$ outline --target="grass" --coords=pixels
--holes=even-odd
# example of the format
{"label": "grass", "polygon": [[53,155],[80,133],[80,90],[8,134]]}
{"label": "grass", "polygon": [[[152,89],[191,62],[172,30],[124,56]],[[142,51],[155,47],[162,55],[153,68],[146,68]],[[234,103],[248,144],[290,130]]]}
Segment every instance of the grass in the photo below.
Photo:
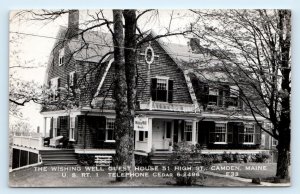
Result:
{"label": "grass", "polygon": [[[46,171],[48,172],[39,171],[35,171],[34,166],[29,168],[20,170],[9,173],[10,186],[13,187],[169,187],[176,186],[174,180],[171,178],[156,177],[150,176],[151,177],[134,178],[121,182],[114,181],[115,178],[108,176],[108,172],[107,170],[99,172],[90,172],[89,177],[82,177],[82,173],[88,173],[82,166],[80,172],[66,172],[66,177],[62,176],[64,172]],[[208,176],[203,183],[205,185],[200,185],[200,182],[194,186],[206,186],[210,187],[231,186],[237,187],[240,186],[253,186],[253,184],[225,178]],[[76,177],[72,177],[72,173],[76,173]],[[48,167],[49,170],[52,167]]]}

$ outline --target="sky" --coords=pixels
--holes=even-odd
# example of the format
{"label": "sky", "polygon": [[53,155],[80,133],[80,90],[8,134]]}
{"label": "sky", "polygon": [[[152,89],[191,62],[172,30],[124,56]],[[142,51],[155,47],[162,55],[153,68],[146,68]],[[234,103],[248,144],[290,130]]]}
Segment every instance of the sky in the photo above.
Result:
{"label": "sky", "polygon": [[[35,66],[38,68],[30,68],[26,69],[22,68],[16,68],[10,69],[10,74],[13,74],[23,80],[30,81],[34,81],[42,85],[44,82],[47,63],[50,53],[55,41],[55,37],[60,26],[67,26],[68,20],[68,15],[65,14],[53,21],[27,20],[31,17],[27,14],[21,17],[19,15],[24,10],[14,10],[10,12],[10,24],[9,29],[11,42],[9,46],[10,54],[9,63],[10,67],[19,65],[26,66]],[[188,10],[160,10],[157,12],[149,12],[140,18],[138,25],[142,31],[152,30],[157,34],[161,34],[165,33],[168,27],[173,32],[179,31],[193,21],[193,16]],[[34,103],[29,103],[20,109],[24,116],[24,120],[27,120],[31,125],[34,131],[39,125],[43,130],[43,117],[39,112],[41,106]],[[80,28],[84,29],[90,25],[85,22],[91,19],[90,15],[96,16],[95,15],[96,10],[80,10],[80,19],[79,17]],[[180,44],[187,44],[187,40],[180,36],[174,36],[163,40],[165,41]],[[107,19],[112,20],[112,10],[104,10],[103,13]],[[9,122],[15,122],[20,118],[11,118]],[[96,29],[108,32],[107,28]]]}

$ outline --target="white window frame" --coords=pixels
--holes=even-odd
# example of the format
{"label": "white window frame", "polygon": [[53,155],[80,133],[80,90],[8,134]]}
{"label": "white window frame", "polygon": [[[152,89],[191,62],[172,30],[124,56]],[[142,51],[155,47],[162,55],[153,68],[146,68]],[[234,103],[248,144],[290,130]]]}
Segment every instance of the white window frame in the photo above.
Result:
{"label": "white window frame", "polygon": [[65,49],[63,48],[62,47],[59,51],[59,61],[58,65],[60,66],[64,65],[64,64],[65,60],[64,62],[65,54]]}
{"label": "white window frame", "polygon": [[166,101],[159,101],[157,102],[168,103],[169,99],[168,98],[169,94],[168,96],[169,90],[169,79],[170,79],[169,77],[161,76],[156,76],[155,78],[157,79],[156,88],[157,91],[158,89],[158,84],[159,80],[162,80],[166,81],[166,92],[167,90],[166,95]]}
{"label": "white window frame", "polygon": [[[276,147],[278,144],[278,140],[277,140],[273,137],[271,137],[271,143],[272,147]],[[275,144],[275,142],[276,142],[276,143]]]}
{"label": "white window frame", "polygon": [[57,100],[56,97],[58,94],[58,83],[59,77],[55,77],[57,78],[52,78],[50,81],[51,87],[50,85],[51,94],[53,95],[52,98],[50,98],[51,101],[55,101]]}
{"label": "white window frame", "polygon": [[[219,88],[214,87],[210,86],[208,86],[209,90],[208,88],[209,92],[208,97],[208,105],[211,106],[219,106],[219,100],[220,96],[219,91],[220,93]],[[211,102],[214,102],[209,100],[209,96],[215,96],[217,97],[217,101],[216,104],[211,104]]]}
{"label": "white window frame", "polygon": [[[210,132],[209,136],[210,135],[211,136],[212,135],[216,136],[218,134],[222,134],[220,135],[224,134],[225,138],[224,137],[224,141],[217,141],[211,142],[209,143],[218,144],[227,144],[227,123],[225,122],[221,122],[219,123],[215,123],[215,127],[214,132]],[[217,127],[221,127],[224,129],[221,129],[226,131],[217,131]],[[213,138],[216,139],[216,138],[217,137]]]}
{"label": "white window frame", "polygon": [[75,85],[75,83],[73,82],[75,82],[74,78],[75,74],[75,71],[73,71],[69,73],[69,86],[71,87]]}
{"label": "white window frame", "polygon": [[69,137],[70,141],[75,141],[75,117],[70,117],[70,122]]}
{"label": "white window frame", "polygon": [[[115,142],[115,139],[113,139],[109,140],[108,137],[108,132],[109,130],[113,132],[114,134],[115,120],[114,118],[106,118],[106,123],[105,138],[105,142]],[[109,124],[110,126],[113,122],[113,127],[109,127]]]}
{"label": "white window frame", "polygon": [[[193,123],[191,122],[185,122],[184,133],[184,140],[188,142],[190,142],[191,142],[193,138],[192,137],[193,133],[192,135],[193,125]],[[189,134],[191,138],[189,141],[187,139],[187,134]]]}
{"label": "white window frame", "polygon": [[[255,142],[255,125],[252,123],[246,123],[244,127],[244,131],[243,136],[244,139],[243,144],[249,145],[253,145]],[[251,142],[249,141],[246,142],[246,135],[250,137],[252,136],[252,140]],[[251,132],[247,131],[247,128],[248,130],[250,129],[254,131]]]}
{"label": "white window frame", "polygon": [[[147,142],[148,140],[148,134],[149,136],[148,131],[137,131],[138,135],[138,142]],[[143,140],[140,140],[140,133],[142,133],[142,136]],[[147,133],[147,137],[146,135]]]}

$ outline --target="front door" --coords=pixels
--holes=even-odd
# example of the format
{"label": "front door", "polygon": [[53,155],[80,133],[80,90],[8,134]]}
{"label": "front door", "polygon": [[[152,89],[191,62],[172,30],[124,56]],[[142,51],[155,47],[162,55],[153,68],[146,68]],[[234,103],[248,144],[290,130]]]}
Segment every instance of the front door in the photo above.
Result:
{"label": "front door", "polygon": [[165,149],[164,146],[164,122],[161,120],[157,120],[153,119],[152,130],[152,143],[153,147],[157,150]]}
{"label": "front door", "polygon": [[164,138],[165,136],[164,141],[164,147],[165,149],[169,149],[170,143],[172,143],[172,122],[170,121],[166,121],[165,124],[165,131]]}

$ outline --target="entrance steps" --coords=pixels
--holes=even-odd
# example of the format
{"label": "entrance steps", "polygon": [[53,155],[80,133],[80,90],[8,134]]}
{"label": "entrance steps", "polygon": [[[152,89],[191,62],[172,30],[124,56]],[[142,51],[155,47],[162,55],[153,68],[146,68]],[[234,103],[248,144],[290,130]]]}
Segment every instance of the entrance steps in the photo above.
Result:
{"label": "entrance steps", "polygon": [[73,149],[59,149],[55,150],[40,150],[40,153],[43,165],[76,165],[77,163],[77,156]]}

